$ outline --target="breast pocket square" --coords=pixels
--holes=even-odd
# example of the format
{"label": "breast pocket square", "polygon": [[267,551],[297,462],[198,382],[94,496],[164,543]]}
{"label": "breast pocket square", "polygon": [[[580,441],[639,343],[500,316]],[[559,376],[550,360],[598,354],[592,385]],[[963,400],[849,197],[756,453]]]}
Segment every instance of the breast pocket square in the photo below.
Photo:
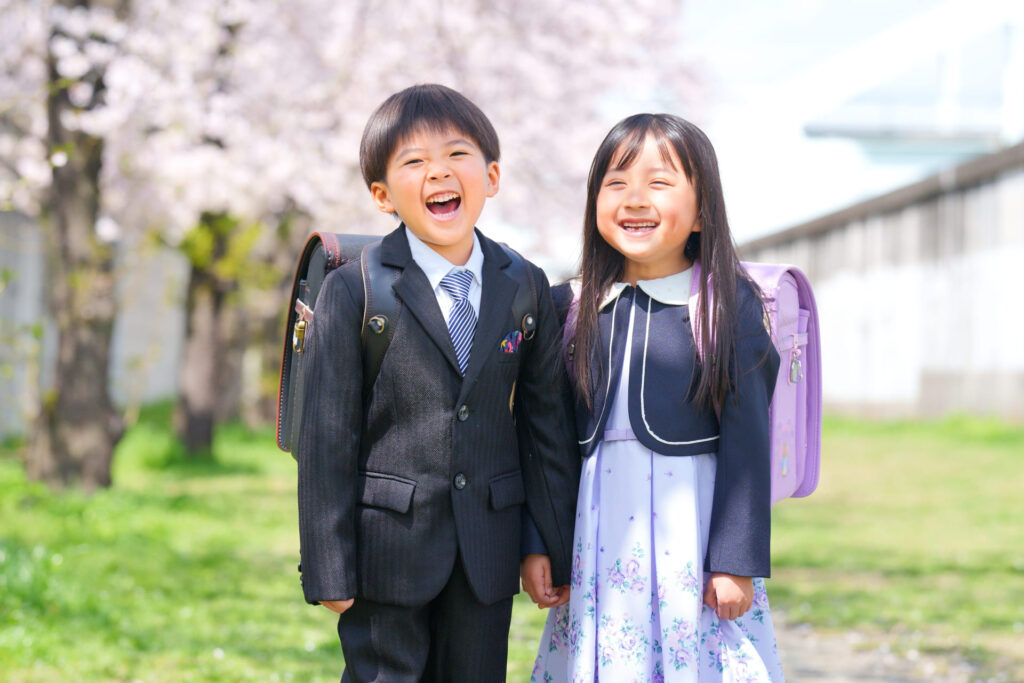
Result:
{"label": "breast pocket square", "polygon": [[518,352],[522,337],[522,332],[517,330],[509,333],[505,337],[500,343],[499,348],[502,353],[514,353]]}

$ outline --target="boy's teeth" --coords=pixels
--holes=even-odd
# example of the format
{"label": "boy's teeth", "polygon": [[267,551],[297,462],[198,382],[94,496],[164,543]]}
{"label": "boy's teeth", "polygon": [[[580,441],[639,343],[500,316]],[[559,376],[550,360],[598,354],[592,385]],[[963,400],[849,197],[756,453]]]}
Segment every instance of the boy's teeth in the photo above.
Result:
{"label": "boy's teeth", "polygon": [[426,201],[427,208],[430,213],[440,216],[449,214],[458,209],[461,204],[461,196],[456,192],[443,192],[429,197]]}

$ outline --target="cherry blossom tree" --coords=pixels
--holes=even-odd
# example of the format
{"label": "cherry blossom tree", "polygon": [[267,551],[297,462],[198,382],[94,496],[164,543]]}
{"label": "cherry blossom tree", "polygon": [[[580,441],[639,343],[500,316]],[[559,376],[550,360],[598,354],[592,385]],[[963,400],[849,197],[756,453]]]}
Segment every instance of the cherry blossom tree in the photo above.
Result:
{"label": "cherry blossom tree", "polygon": [[[441,81],[463,90],[492,116],[504,140],[506,181],[495,216],[500,223],[527,227],[528,236],[517,236],[534,254],[575,248],[587,161],[610,122],[601,113],[610,98],[658,92],[666,104],[678,101],[692,83],[673,55],[678,7],[641,0],[628,6],[577,1],[556,6],[535,0],[493,6],[478,2],[332,2],[305,0],[287,5],[239,0],[220,4],[186,0],[171,4],[152,3],[136,13],[138,26],[128,37],[138,55],[148,46],[189,45],[188,57],[153,56],[127,78],[150,95],[136,102],[135,131],[110,143],[118,156],[131,159],[133,172],[118,197],[116,213],[134,225],[151,225],[158,219],[169,242],[179,240],[192,265],[187,301],[189,325],[182,365],[179,432],[191,451],[206,450],[228,381],[220,376],[238,354],[240,320],[256,341],[280,324],[282,291],[268,298],[264,289],[238,286],[257,256],[295,255],[298,246],[281,227],[298,213],[319,229],[381,232],[392,220],[374,212],[359,175],[356,153],[362,128],[371,110],[390,93],[414,82]],[[262,355],[264,374],[275,376],[279,359],[274,334]],[[175,63],[170,85],[162,64]],[[233,294],[245,308],[224,304]],[[276,264],[282,276],[292,261]]]}
{"label": "cherry blossom tree", "polygon": [[0,156],[3,160],[5,196],[36,217],[46,230],[49,243],[50,304],[59,333],[55,387],[46,393],[35,424],[26,462],[29,475],[59,485],[80,483],[88,489],[110,484],[110,456],[123,428],[106,389],[110,341],[114,318],[114,248],[102,235],[100,175],[105,151],[101,122],[107,69],[122,33],[117,11],[124,8],[61,0],[50,5],[10,2],[0,6],[3,15],[0,59],[4,73],[17,75],[3,80],[0,100]]}
{"label": "cherry blossom tree", "polygon": [[[635,100],[675,109],[694,93],[695,82],[677,55],[680,2],[543,1],[423,0],[149,0],[132,4],[74,0],[0,0],[0,197],[52,229],[54,308],[61,338],[56,387],[35,431],[28,470],[45,479],[55,478],[32,462],[68,462],[58,480],[104,484],[110,478],[75,469],[88,452],[107,465],[120,428],[105,387],[110,325],[116,308],[110,278],[113,247],[149,233],[186,254],[192,270],[185,300],[188,325],[181,381],[180,430],[192,451],[207,448],[227,382],[223,372],[246,345],[261,343],[263,373],[275,374],[287,270],[307,229],[384,233],[394,221],[374,210],[358,173],[358,140],[368,115],[388,94],[417,82],[441,82],[463,91],[489,114],[502,140],[502,188],[482,223],[532,256],[553,256],[576,248],[589,158],[609,126]],[[76,410],[105,438],[85,435]],[[73,265],[65,257],[71,244],[81,249]]]}

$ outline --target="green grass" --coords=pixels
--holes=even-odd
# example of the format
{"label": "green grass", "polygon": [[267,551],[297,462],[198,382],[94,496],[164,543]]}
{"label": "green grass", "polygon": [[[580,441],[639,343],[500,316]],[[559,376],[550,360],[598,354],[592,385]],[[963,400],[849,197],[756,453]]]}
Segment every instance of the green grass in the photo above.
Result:
{"label": "green grass", "polygon": [[780,502],[773,515],[773,579],[768,585],[773,604],[786,610],[790,619],[833,629],[855,628],[884,635],[898,647],[954,653],[972,660],[988,673],[1004,672],[1024,678],[1021,644],[1024,640],[1024,461],[1024,428],[964,417],[939,422],[871,424],[857,421],[832,419],[825,421],[821,484],[811,498]]}
{"label": "green grass", "polygon": [[7,681],[84,680],[211,681],[236,680],[337,680],[341,665],[328,611],[303,605],[298,582],[294,469],[290,456],[277,451],[268,433],[251,434],[235,426],[220,430],[215,448],[217,461],[186,462],[161,420],[144,420],[127,434],[116,455],[115,488],[87,497],[74,493],[55,495],[38,485],[26,483],[17,461],[0,459],[0,660]]}
{"label": "green grass", "polygon": [[[0,679],[15,681],[87,680],[106,681],[222,681],[255,680],[336,681],[343,667],[332,614],[303,604],[296,570],[297,532],[293,460],[273,445],[272,433],[229,425],[218,430],[214,460],[188,461],[169,433],[167,409],[150,409],[126,435],[115,458],[114,488],[87,497],[76,492],[57,494],[26,480],[12,448],[0,449]],[[1024,524],[1022,520],[1024,430],[969,418],[930,424],[883,424],[827,420],[822,479],[818,492],[808,499],[785,501],[776,508],[773,541],[775,577],[768,584],[773,604],[794,619],[828,629],[856,628],[921,650],[952,650],[970,657],[988,671],[1019,671],[1023,665],[1013,649],[1024,637]],[[509,681],[527,680],[545,614],[518,596],[510,644]]]}

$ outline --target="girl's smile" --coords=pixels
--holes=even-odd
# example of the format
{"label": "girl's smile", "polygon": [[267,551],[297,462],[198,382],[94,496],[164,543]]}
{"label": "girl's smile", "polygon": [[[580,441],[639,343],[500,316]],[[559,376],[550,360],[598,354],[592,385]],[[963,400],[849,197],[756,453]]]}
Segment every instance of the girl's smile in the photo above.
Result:
{"label": "girl's smile", "polygon": [[621,228],[631,235],[643,236],[648,234],[657,227],[657,223],[653,221],[634,221],[626,220],[619,223]]}
{"label": "girl's smile", "polygon": [[596,202],[596,219],[598,230],[604,239],[625,257],[623,279],[634,284],[637,279],[655,279],[685,270],[692,264],[682,253],[690,234],[701,230],[696,194],[675,151],[670,147],[663,148],[649,136],[644,142],[643,148],[630,165],[623,167],[612,164],[603,178]]}

